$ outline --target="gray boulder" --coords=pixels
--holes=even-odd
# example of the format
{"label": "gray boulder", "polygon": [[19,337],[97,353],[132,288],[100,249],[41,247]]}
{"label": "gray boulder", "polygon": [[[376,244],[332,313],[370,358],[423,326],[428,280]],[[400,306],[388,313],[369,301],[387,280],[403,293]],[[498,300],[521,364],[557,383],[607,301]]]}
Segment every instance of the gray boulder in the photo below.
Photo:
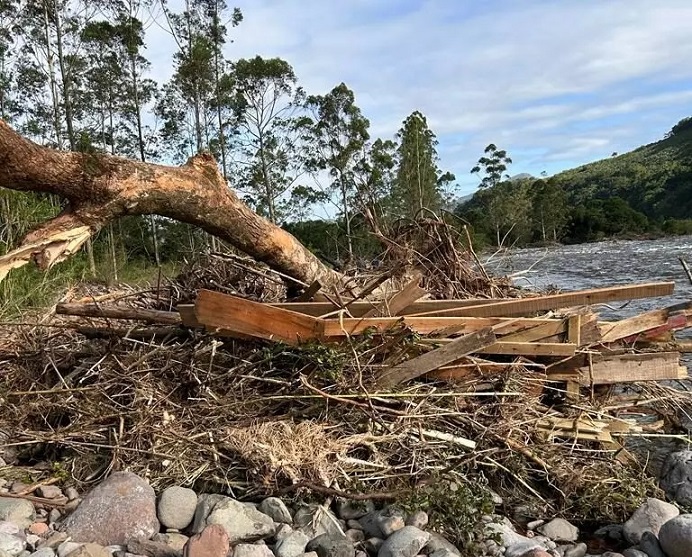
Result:
{"label": "gray boulder", "polygon": [[388,537],[396,531],[406,526],[405,514],[402,510],[393,506],[389,506],[375,514],[375,520],[379,529],[382,533],[384,538]]}
{"label": "gray boulder", "polygon": [[665,492],[667,497],[671,500],[685,506],[692,506],[692,450],[687,450],[669,454],[664,462],[661,472],[660,479],[660,486]]}
{"label": "gray boulder", "polygon": [[[563,557],[585,557],[588,549],[586,543],[578,543],[580,544],[575,544],[565,547],[563,551]],[[558,552],[559,552],[561,548],[558,548]]]}
{"label": "gray boulder", "polygon": [[358,501],[339,499],[336,503],[336,508],[337,514],[341,519],[346,520],[358,519],[375,510],[375,506],[373,502],[369,500],[363,501]]}
{"label": "gray boulder", "polygon": [[62,529],[76,542],[91,542],[102,546],[117,545],[125,545],[129,539],[150,539],[160,528],[156,512],[156,497],[153,489],[145,480],[130,472],[118,472],[111,475],[88,494],[73,513],[63,522]]}
{"label": "gray boulder", "polygon": [[406,526],[396,531],[387,539],[383,543],[378,553],[378,557],[414,557],[419,554],[422,548],[427,544],[430,539],[430,534],[419,529],[413,526]]}
{"label": "gray boulder", "polygon": [[423,549],[421,553],[430,555],[439,551],[446,551],[459,557],[461,553],[458,548],[443,536],[435,532],[429,532],[430,537]]}
{"label": "gray boulder", "polygon": [[161,493],[157,507],[159,520],[164,527],[180,530],[185,528],[191,523],[195,513],[197,505],[197,495],[193,490],[178,486],[173,486],[166,489]]}
{"label": "gray boulder", "polygon": [[689,557],[692,553],[692,514],[684,514],[673,518],[662,525],[658,534],[658,538],[662,549],[668,557]]}
{"label": "gray boulder", "polygon": [[658,499],[649,498],[634,512],[632,516],[623,526],[623,535],[628,542],[633,545],[637,545],[641,540],[642,534],[646,531],[651,531],[657,536],[662,525],[671,519],[679,515],[679,509],[673,505]]}
{"label": "gray boulder", "polygon": [[27,528],[33,523],[35,516],[35,510],[32,503],[23,499],[19,499],[4,497],[0,497],[0,521],[5,521],[13,523],[22,528]]}
{"label": "gray boulder", "polygon": [[623,549],[622,556],[625,557],[648,557],[648,555],[644,552],[639,549],[635,548],[628,548],[624,550]]}

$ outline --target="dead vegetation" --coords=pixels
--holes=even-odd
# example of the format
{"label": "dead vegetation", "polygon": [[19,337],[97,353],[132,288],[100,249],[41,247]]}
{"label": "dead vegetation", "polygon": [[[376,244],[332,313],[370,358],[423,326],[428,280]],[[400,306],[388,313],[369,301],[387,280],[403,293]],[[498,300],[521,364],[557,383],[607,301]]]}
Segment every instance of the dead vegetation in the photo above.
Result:
{"label": "dead vegetation", "polygon": [[[234,256],[214,255],[167,284],[144,291],[97,291],[85,285],[62,300],[88,308],[92,316],[63,315],[66,305],[3,327],[0,336],[0,428],[7,436],[0,449],[11,468],[29,473],[38,461],[53,463],[44,474],[61,474],[78,483],[95,482],[111,471],[127,468],[148,478],[157,487],[179,484],[224,491],[242,498],[289,492],[405,500],[427,496],[455,500],[455,491],[439,491],[439,480],[487,486],[500,494],[509,507],[519,503],[580,520],[622,520],[642,498],[657,492],[643,459],[630,449],[629,439],[669,435],[685,405],[685,393],[654,383],[633,383],[623,390],[612,385],[628,381],[607,366],[612,356],[640,358],[639,342],[657,340],[691,324],[689,307],[605,325],[580,302],[565,309],[548,297],[533,297],[531,306],[507,306],[498,296],[512,303],[526,303],[506,281],[489,277],[470,252],[436,225],[426,228],[431,240],[425,255],[415,252],[404,266],[415,265],[420,275],[406,273],[396,264],[369,276],[355,277],[347,291],[318,291],[313,302],[297,302],[304,313],[285,309],[289,286],[268,268]],[[403,300],[395,291],[385,302],[364,299],[381,277],[398,280],[403,292],[433,291],[426,301],[410,300],[389,319],[387,311]],[[382,377],[418,358],[435,359],[447,347],[439,366],[383,384]],[[657,381],[682,372],[674,356],[638,367]],[[139,309],[176,314],[185,325],[140,318]],[[490,327],[492,339],[457,352],[450,348]],[[316,327],[311,338],[291,338],[297,324]],[[101,317],[116,306],[135,318]],[[664,283],[638,290],[640,296],[669,287]],[[606,296],[630,296],[637,292],[610,289]],[[647,422],[633,418],[634,412],[651,417]],[[287,324],[279,318],[287,314],[298,321]],[[217,305],[205,306],[205,291]],[[248,312],[235,304],[252,304]]]}

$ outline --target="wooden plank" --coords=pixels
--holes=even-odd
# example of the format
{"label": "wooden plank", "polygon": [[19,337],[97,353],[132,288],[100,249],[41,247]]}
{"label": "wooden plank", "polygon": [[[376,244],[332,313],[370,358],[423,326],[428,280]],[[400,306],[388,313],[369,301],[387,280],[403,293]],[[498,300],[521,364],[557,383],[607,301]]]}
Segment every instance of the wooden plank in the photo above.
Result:
{"label": "wooden plank", "polygon": [[98,318],[105,318],[129,320],[136,320],[154,323],[174,325],[181,324],[181,317],[178,312],[172,311],[166,311],[115,305],[88,303],[59,303],[56,307],[56,314]]}
{"label": "wooden plank", "polygon": [[370,310],[363,315],[364,318],[387,316],[395,316],[428,293],[419,285],[423,273],[418,272],[415,277],[389,299],[384,301],[378,306]]}
{"label": "wooden plank", "polygon": [[293,344],[310,339],[320,337],[322,321],[313,317],[233,296],[207,290],[200,290],[195,305],[195,317],[198,322],[220,335],[236,333],[262,339],[278,341]]}
{"label": "wooden plank", "polygon": [[394,327],[405,326],[422,335],[443,332],[447,335],[457,333],[467,333],[477,331],[483,328],[506,325],[501,332],[509,334],[540,325],[548,325],[556,330],[563,326],[561,320],[533,318],[491,318],[457,317],[382,317],[365,319],[359,318],[347,318],[336,320],[323,320],[323,334],[325,338],[336,338],[361,334],[367,330],[371,329],[377,332],[384,332]]}
{"label": "wooden plank", "polygon": [[459,338],[445,345],[398,365],[392,367],[382,372],[376,380],[377,388],[390,388],[402,382],[416,378],[458,360],[463,357],[495,342],[496,338],[492,328],[488,327]]}
{"label": "wooden plank", "polygon": [[176,308],[180,315],[182,322],[184,326],[192,328],[196,328],[203,327],[203,325],[197,321],[195,314],[195,308],[194,304],[179,304]]}
{"label": "wooden plank", "polygon": [[647,381],[654,381],[684,379],[688,376],[687,369],[680,365],[680,354],[676,352],[661,352],[657,353],[631,354],[614,355],[610,357],[595,355],[591,364],[578,367],[573,372],[547,373],[550,380],[568,379],[585,386],[594,385],[601,385]]}
{"label": "wooden plank", "polygon": [[548,310],[564,307],[580,305],[589,305],[608,302],[670,295],[674,292],[675,282],[656,282],[603,288],[571,292],[561,294],[509,300],[498,301],[487,304],[426,312],[416,316],[460,316],[493,317],[529,315]]}
{"label": "wooden plank", "polygon": [[[615,322],[604,322],[599,324],[601,329],[602,342],[607,343],[614,342],[661,327],[666,325],[671,317],[678,315],[686,315],[687,311],[692,310],[692,302],[688,302],[649,312]],[[681,323],[683,328],[686,326],[687,320],[686,317]]]}
{"label": "wooden plank", "polygon": [[574,355],[577,347],[576,345],[567,343],[552,343],[530,342],[509,342],[499,341],[485,348],[477,350],[473,353],[486,354],[515,355],[538,356],[550,356],[569,357]]}
{"label": "wooden plank", "polygon": [[566,320],[559,320],[555,319],[548,322],[536,325],[506,336],[502,337],[502,342],[531,342],[538,341],[564,333],[567,329],[567,324]]}
{"label": "wooden plank", "polygon": [[[423,300],[415,302],[403,310],[399,312],[399,315],[411,315],[438,310],[442,310],[470,306],[482,305],[486,303],[495,303],[498,299],[479,299]],[[291,302],[271,303],[272,306],[317,317],[341,309],[329,301],[313,302]],[[356,301],[348,305],[348,311],[354,317],[363,317],[365,313],[377,307],[378,303],[371,301]],[[319,293],[316,298],[320,296]]]}
{"label": "wooden plank", "polygon": [[309,302],[322,287],[321,283],[317,280],[314,280],[309,286],[306,290],[295,299],[295,302]]}
{"label": "wooden plank", "polygon": [[572,316],[568,318],[567,331],[567,341],[577,346],[581,346],[581,315],[577,314]]}

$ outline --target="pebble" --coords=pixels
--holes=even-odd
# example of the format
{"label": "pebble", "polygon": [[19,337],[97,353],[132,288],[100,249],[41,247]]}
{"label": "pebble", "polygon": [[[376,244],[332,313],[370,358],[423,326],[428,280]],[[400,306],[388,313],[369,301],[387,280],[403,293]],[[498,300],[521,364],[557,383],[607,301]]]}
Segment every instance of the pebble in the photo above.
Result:
{"label": "pebble", "polygon": [[429,521],[428,514],[423,511],[419,510],[410,515],[405,521],[405,525],[413,526],[422,530],[426,527]]}
{"label": "pebble", "polygon": [[323,534],[311,540],[306,547],[306,551],[313,551],[317,553],[318,557],[355,557],[355,547],[349,540],[341,538],[335,539],[330,538],[328,534]]}
{"label": "pebble", "polygon": [[44,547],[39,549],[32,553],[31,553],[30,557],[54,557],[55,553],[53,549],[49,547]]}
{"label": "pebble", "polygon": [[63,497],[63,492],[58,486],[50,485],[42,486],[37,488],[37,494],[41,497],[48,499],[55,499]]}
{"label": "pebble", "polygon": [[53,508],[49,513],[48,517],[49,523],[53,524],[58,522],[62,517],[62,513],[57,509]]}
{"label": "pebble", "polygon": [[39,549],[46,547],[53,549],[57,549],[59,545],[67,540],[68,538],[67,534],[63,532],[54,533],[46,539],[40,542],[38,546]]}
{"label": "pebble", "polygon": [[365,540],[362,545],[364,550],[371,555],[377,555],[380,549],[384,542],[384,540],[380,538],[376,537],[372,537]]}
{"label": "pebble", "polygon": [[301,531],[293,531],[284,537],[278,540],[274,547],[274,551],[277,557],[300,557],[305,551],[307,545],[310,540],[306,534]]}
{"label": "pebble", "polygon": [[588,549],[586,543],[580,543],[567,547],[563,554],[563,557],[585,557]]}
{"label": "pebble", "polygon": [[650,557],[666,557],[661,547],[659,540],[656,535],[649,531],[643,532],[643,534],[639,545],[642,551],[646,553]]}
{"label": "pebble", "polygon": [[375,519],[380,530],[386,538],[390,536],[395,532],[405,527],[406,525],[404,512],[396,507],[391,506],[384,509],[378,513]]}
{"label": "pebble", "polygon": [[4,552],[11,557],[17,557],[25,548],[25,541],[15,535],[4,533],[0,533],[0,551]]}
{"label": "pebble", "polygon": [[526,529],[529,530],[535,530],[539,527],[546,523],[545,522],[545,521],[541,519],[539,519],[530,522],[526,524]]}
{"label": "pebble", "polygon": [[350,529],[345,532],[346,538],[354,544],[357,544],[365,540],[365,533],[361,530],[354,529]]}
{"label": "pebble", "polygon": [[65,495],[68,499],[68,501],[71,501],[79,498],[79,492],[73,487],[69,487],[65,489]]}
{"label": "pebble", "polygon": [[43,535],[49,531],[49,527],[46,523],[42,522],[34,522],[29,526],[28,531],[32,534],[39,535]]}
{"label": "pebble", "polygon": [[534,548],[521,555],[520,557],[553,557],[551,554],[543,549],[538,548]]}
{"label": "pebble", "polygon": [[148,557],[179,557],[179,552],[164,542],[140,539],[129,540],[127,544],[127,551],[133,554]]}
{"label": "pebble", "polygon": [[281,523],[277,525],[277,528],[275,532],[273,537],[275,541],[278,541],[285,538],[294,532],[294,531],[291,525]]}
{"label": "pebble", "polygon": [[0,521],[6,521],[11,522],[22,528],[27,528],[34,522],[35,514],[35,510],[33,504],[27,500],[4,497],[0,497]]}
{"label": "pebble", "polygon": [[344,538],[345,534],[337,518],[327,507],[320,505],[303,505],[298,508],[294,516],[294,527],[302,531],[311,539],[313,539],[322,534],[328,534],[332,539]]}
{"label": "pebble", "polygon": [[622,553],[623,557],[649,557],[646,553],[636,548],[627,548]]}
{"label": "pebble", "polygon": [[192,490],[184,487],[176,486],[172,486],[165,489],[160,495],[157,507],[157,512],[158,518],[161,524],[166,527],[181,530],[185,528],[191,523],[195,513],[197,505],[197,494]]}
{"label": "pebble", "polygon": [[662,549],[668,557],[689,557],[692,553],[692,514],[684,514],[673,518],[662,525],[658,534],[658,538]]}
{"label": "pebble", "polygon": [[178,533],[166,533],[164,534],[160,533],[156,534],[152,537],[152,541],[160,542],[164,543],[177,552],[180,553],[189,539],[188,536]]}
{"label": "pebble", "polygon": [[274,555],[267,545],[243,544],[237,544],[233,550],[233,557],[274,557]]}
{"label": "pebble", "polygon": [[535,551],[541,551],[545,552],[545,548],[535,541],[530,539],[526,539],[512,544],[506,547],[504,554],[504,557],[524,557]]}
{"label": "pebble", "polygon": [[564,541],[568,542],[577,541],[579,532],[578,528],[562,518],[556,518],[537,528],[539,532],[554,541]]}
{"label": "pebble", "polygon": [[84,544],[70,541],[66,541],[57,546],[57,551],[58,557],[65,557],[83,545]]}
{"label": "pebble", "polygon": [[65,520],[62,527],[74,541],[93,542],[103,546],[112,545],[125,545],[128,540],[141,538],[148,539],[158,532],[160,527],[156,513],[156,497],[153,489],[145,480],[130,472],[115,472],[89,493],[74,512]]}
{"label": "pebble", "polygon": [[276,497],[268,497],[261,502],[259,506],[259,511],[270,517],[274,522],[279,523],[291,524],[294,522],[290,512],[284,502],[280,499]]}
{"label": "pebble", "polygon": [[357,501],[338,499],[336,505],[337,514],[341,519],[346,520],[359,519],[367,514],[375,511],[375,506],[373,502],[368,500],[364,501]]}
{"label": "pebble", "polygon": [[346,523],[348,529],[354,529],[363,530],[363,528],[359,521],[354,519],[349,519]]}
{"label": "pebble", "polygon": [[623,525],[623,533],[624,537],[630,544],[635,545],[640,542],[642,535],[645,531],[650,531],[657,535],[662,525],[673,518],[679,515],[679,509],[673,505],[664,501],[653,498],[648,498],[633,514],[631,518]]}
{"label": "pebble", "polygon": [[429,532],[430,537],[424,548],[423,552],[429,554],[442,550],[445,550],[454,555],[460,555],[460,552],[458,548],[443,536],[434,532]]}
{"label": "pebble", "polygon": [[227,533],[231,546],[240,543],[252,542],[272,536],[276,530],[276,525],[272,519],[251,506],[244,504],[229,497],[222,497],[212,508],[205,520],[206,525],[218,524],[222,526]]}
{"label": "pebble", "polygon": [[667,497],[671,500],[685,506],[692,506],[692,450],[684,450],[686,451],[673,452],[668,455],[662,467],[660,477],[660,486],[665,492]]}
{"label": "pebble", "polygon": [[85,543],[73,551],[67,554],[67,557],[111,557],[111,553],[107,551],[105,547],[95,543]]}
{"label": "pebble", "polygon": [[413,526],[406,526],[398,530],[385,540],[378,553],[378,557],[414,557],[419,554],[422,548],[427,544],[430,539],[430,534],[419,529]]}
{"label": "pebble", "polygon": [[204,528],[202,532],[190,538],[183,550],[183,557],[227,557],[230,547],[229,538],[225,530],[221,525],[213,524]]}

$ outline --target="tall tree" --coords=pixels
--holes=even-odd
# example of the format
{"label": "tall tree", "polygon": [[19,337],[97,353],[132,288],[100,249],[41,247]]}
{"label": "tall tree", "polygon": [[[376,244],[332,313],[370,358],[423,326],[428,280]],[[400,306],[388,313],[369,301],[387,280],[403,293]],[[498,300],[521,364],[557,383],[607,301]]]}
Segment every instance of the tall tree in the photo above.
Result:
{"label": "tall tree", "polygon": [[247,189],[251,192],[256,210],[268,217],[271,222],[276,223],[282,219],[279,203],[305,171],[299,154],[294,122],[294,116],[304,97],[301,89],[297,87],[297,79],[291,66],[279,58],[265,59],[258,56],[252,59],[242,59],[233,64],[232,74],[235,86],[234,102],[236,125],[239,129],[236,141],[240,148],[242,158],[239,187]]}
{"label": "tall tree", "polygon": [[0,117],[6,121],[12,122],[19,108],[13,94],[15,80],[13,59],[15,58],[17,44],[15,38],[15,28],[18,15],[18,0],[0,0]]}
{"label": "tall tree", "polygon": [[394,193],[395,206],[400,214],[412,217],[424,209],[436,212],[442,207],[443,199],[443,185],[455,178],[449,173],[441,174],[437,166],[438,160],[436,149],[437,143],[436,136],[428,126],[426,118],[422,113],[415,110],[404,122],[397,135],[399,141],[398,156],[399,165],[397,171]]}
{"label": "tall tree", "polygon": [[512,162],[506,151],[498,149],[495,144],[490,143],[485,149],[483,156],[479,158],[477,165],[471,169],[471,173],[483,173],[484,175],[478,188],[485,189],[498,185],[506,175],[507,168]]}
{"label": "tall tree", "polygon": [[309,96],[306,100],[305,106],[309,114],[302,121],[310,151],[308,163],[314,171],[327,171],[331,179],[330,187],[338,196],[337,204],[345,222],[348,254],[349,258],[353,258],[353,247],[351,226],[353,198],[355,190],[354,172],[365,145],[369,138],[369,122],[355,103],[355,94],[343,82],[324,96]]}

